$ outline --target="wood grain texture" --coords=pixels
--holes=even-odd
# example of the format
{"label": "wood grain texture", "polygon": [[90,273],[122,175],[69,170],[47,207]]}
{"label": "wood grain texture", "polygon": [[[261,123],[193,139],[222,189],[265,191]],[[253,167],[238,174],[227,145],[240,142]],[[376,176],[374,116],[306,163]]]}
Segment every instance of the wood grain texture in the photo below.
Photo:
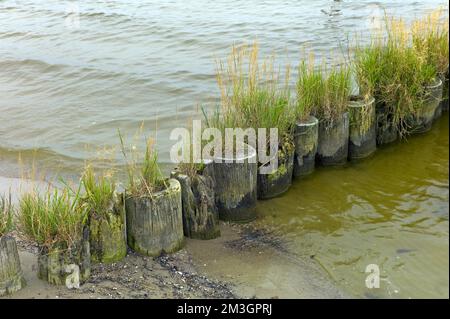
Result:
{"label": "wood grain texture", "polygon": [[310,116],[309,120],[296,124],[295,128],[294,139],[295,148],[294,165],[294,176],[297,177],[305,176],[310,174],[314,171],[315,165],[315,157],[317,152],[318,138],[318,121],[314,116]]}
{"label": "wood grain texture", "polygon": [[24,280],[20,262],[16,242],[14,238],[5,235],[0,238],[0,296],[4,296],[15,292],[21,289],[25,286],[25,280]]}
{"label": "wood grain texture", "polygon": [[215,202],[214,184],[213,177],[206,175],[196,175],[191,177],[174,170],[170,176],[180,181],[182,198],[183,225],[184,235],[190,238],[201,239],[211,239],[219,237],[220,235],[218,212]]}
{"label": "wood grain texture", "polygon": [[127,235],[128,245],[136,252],[150,256],[158,256],[163,252],[170,253],[179,250],[183,245],[184,241],[182,215],[181,185],[176,179],[168,179],[168,188],[154,194],[150,197],[128,197],[125,199],[126,213]]}
{"label": "wood grain texture", "polygon": [[89,237],[89,231],[87,227],[83,231],[83,239],[76,245],[68,249],[63,246],[65,245],[56,245],[50,249],[41,246],[38,257],[38,278],[55,285],[65,285],[67,276],[71,274],[65,271],[68,265],[77,265],[79,268],[79,281],[81,284],[89,280],[91,271],[91,263]]}
{"label": "wood grain texture", "polygon": [[332,125],[328,126],[323,122],[319,122],[319,139],[316,159],[318,163],[324,166],[341,165],[345,164],[347,162],[348,152],[349,128],[349,115],[346,111],[339,119],[333,121]]}
{"label": "wood grain texture", "polygon": [[90,214],[89,220],[90,238],[90,243],[91,259],[93,263],[101,262],[102,263],[110,263],[122,260],[127,254],[125,216],[125,209],[121,195],[120,199],[113,203],[111,203],[111,207],[106,213],[96,214]]}
{"label": "wood grain texture", "polygon": [[[215,158],[213,163],[216,201],[219,212],[219,218],[226,221],[245,222],[252,220],[256,218],[257,185],[257,169],[256,152],[252,147],[249,156],[242,157],[243,163],[235,161],[230,163],[224,162],[222,158]],[[218,160],[223,162],[216,162]]]}

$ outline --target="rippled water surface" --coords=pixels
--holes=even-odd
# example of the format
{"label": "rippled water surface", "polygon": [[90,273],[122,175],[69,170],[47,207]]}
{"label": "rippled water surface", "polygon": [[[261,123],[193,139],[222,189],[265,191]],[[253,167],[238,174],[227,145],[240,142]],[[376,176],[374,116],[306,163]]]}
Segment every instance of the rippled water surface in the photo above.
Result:
{"label": "rippled water surface", "polygon": [[[343,168],[322,168],[305,180],[295,181],[292,188],[283,197],[259,203],[259,211],[263,218],[258,222],[271,226],[287,236],[291,251],[304,256],[311,256],[323,266],[330,276],[351,293],[360,297],[379,298],[448,298],[449,285],[449,167],[448,112],[429,133],[411,138],[408,142],[391,145],[378,150],[373,157],[358,163],[352,163]],[[379,265],[381,280],[379,289],[366,289],[366,267],[371,264]]]}
{"label": "rippled water surface", "polygon": [[[214,59],[224,57],[232,44],[258,40],[265,53],[273,52],[295,64],[303,47],[313,48],[319,55],[337,55],[349,35],[370,28],[383,14],[383,10],[409,18],[446,2],[442,1],[324,1],[234,0],[230,1],[182,0],[161,1],[149,0],[58,1],[52,0],[0,0],[0,124],[0,147],[3,152],[39,148],[43,156],[56,162],[63,156],[66,164],[76,165],[77,160],[94,156],[85,146],[97,147],[117,145],[117,128],[131,135],[144,120],[150,130],[158,128],[158,145],[162,159],[168,159],[169,133],[175,125],[185,125],[191,117],[200,117],[197,104],[212,104],[218,96],[214,73]],[[78,20],[68,13],[79,10]]]}
{"label": "rippled water surface", "polygon": [[[0,0],[0,175],[13,175],[18,154],[64,171],[77,171],[86,159],[97,156],[97,149],[118,145],[117,128],[131,136],[143,120],[156,138],[162,160],[167,160],[170,146],[169,133],[172,128],[186,125],[189,119],[201,117],[197,104],[214,105],[218,96],[214,73],[214,60],[227,54],[231,44],[258,40],[265,54],[273,52],[295,64],[303,47],[313,48],[319,56],[336,56],[346,44],[348,36],[374,26],[385,10],[409,19],[446,1],[361,1],[219,0],[164,1],[148,0],[60,1],[50,0]],[[370,297],[448,297],[448,117],[444,116],[431,133],[416,137],[405,143],[384,148],[369,160],[340,169],[321,169],[307,180],[295,183],[286,196],[259,204],[262,224],[274,226],[287,236],[292,251],[298,255],[312,255],[334,279],[354,295]],[[382,271],[381,289],[376,290],[364,289],[365,266],[372,263],[378,264]],[[78,20],[67,12],[71,10],[79,12]]]}

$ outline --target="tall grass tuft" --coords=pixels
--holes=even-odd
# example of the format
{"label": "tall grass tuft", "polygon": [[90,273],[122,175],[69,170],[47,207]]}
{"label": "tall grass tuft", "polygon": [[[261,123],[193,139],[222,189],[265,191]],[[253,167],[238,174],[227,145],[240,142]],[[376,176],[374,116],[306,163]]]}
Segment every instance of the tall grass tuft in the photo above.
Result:
{"label": "tall grass tuft", "polygon": [[300,62],[298,69],[298,77],[296,85],[296,116],[299,121],[307,120],[314,108],[320,104],[323,91],[323,76],[321,72],[315,72],[314,67],[315,67],[314,62],[313,55],[310,55],[310,59],[308,63],[304,60]]}
{"label": "tall grass tuft", "polygon": [[89,213],[100,214],[100,217],[108,217],[104,215],[111,211],[115,201],[115,197],[116,185],[112,178],[104,174],[96,175],[91,165],[87,165],[81,179],[84,192],[80,197],[80,203],[85,206]]}
{"label": "tall grass tuft", "polygon": [[385,16],[384,23],[384,34],[377,33],[372,35],[370,45],[356,45],[354,63],[356,77],[362,96],[374,95],[378,105],[382,105],[386,116],[396,128],[401,138],[407,137],[411,129],[408,125],[408,119],[420,112],[426,96],[426,85],[431,84],[438,74],[436,64],[430,63],[425,49],[415,40],[411,32],[411,27],[401,19],[393,17]]}
{"label": "tall grass tuft", "polygon": [[35,241],[42,247],[46,247],[50,249],[56,246],[70,249],[76,246],[82,238],[82,232],[87,216],[87,212],[85,208],[78,203],[79,189],[74,196],[70,189],[66,187],[60,190],[56,189],[52,190],[48,189],[45,193],[41,193],[36,190],[26,194],[20,199],[19,206],[19,222],[20,230],[30,239]]}
{"label": "tall grass tuft", "polygon": [[13,226],[13,207],[11,199],[11,194],[8,195],[10,196],[1,195],[0,198],[0,237],[7,234],[8,232],[12,230]]}
{"label": "tall grass tuft", "polygon": [[413,45],[419,54],[425,59],[426,63],[434,67],[438,75],[442,76],[447,72],[449,65],[449,24],[448,11],[446,14],[442,7],[433,11],[421,18],[416,19],[412,24],[412,39]]}
{"label": "tall grass tuft", "polygon": [[[131,196],[140,197],[147,197],[167,187],[166,182],[159,167],[158,162],[157,152],[153,150],[153,142],[151,139],[147,139],[145,153],[141,159],[139,154],[134,147],[126,148],[122,134],[119,131],[119,135],[122,153],[126,161],[128,180],[128,187],[127,191]],[[138,160],[142,161],[142,163],[138,165]]]}
{"label": "tall grass tuft", "polygon": [[251,45],[233,46],[226,62],[219,60],[216,67],[218,85],[221,93],[221,107],[209,121],[211,127],[222,129],[227,127],[254,128],[277,128],[280,139],[285,138],[290,134],[293,125],[294,119],[290,102],[290,92],[289,88],[290,66],[286,67],[283,74],[280,68],[275,67],[273,56],[265,58],[259,62],[259,45],[255,42]]}
{"label": "tall grass tuft", "polygon": [[[189,152],[190,158],[183,158],[183,160],[179,163],[178,168],[177,168],[180,173],[188,176],[192,178],[193,177],[199,174],[202,174],[205,167],[205,163],[204,159],[199,162],[194,161],[193,156],[193,150],[194,148],[192,143],[190,140],[189,144],[190,150]],[[206,142],[202,140],[202,148]]]}
{"label": "tall grass tuft", "polygon": [[344,64],[327,67],[324,62],[316,66],[313,56],[307,61],[302,61],[299,66],[299,73],[296,87],[297,93],[296,113],[299,120],[304,119],[311,114],[318,118],[322,122],[330,125],[342,115],[347,109],[350,92],[350,69]]}
{"label": "tall grass tuft", "polygon": [[357,44],[355,52],[355,56],[352,65],[358,88],[358,95],[366,101],[373,96],[379,97],[381,94],[381,77],[383,74],[383,69],[380,64],[383,48],[383,42],[378,36],[370,38],[370,43],[367,45],[361,46]]}

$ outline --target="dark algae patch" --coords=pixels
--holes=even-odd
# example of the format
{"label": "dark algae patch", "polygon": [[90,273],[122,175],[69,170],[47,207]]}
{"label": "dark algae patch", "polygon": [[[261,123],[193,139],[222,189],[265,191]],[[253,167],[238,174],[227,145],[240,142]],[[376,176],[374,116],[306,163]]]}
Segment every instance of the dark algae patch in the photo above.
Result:
{"label": "dark algae patch", "polygon": [[261,248],[262,247],[267,248],[271,248],[279,252],[288,253],[288,249],[286,247],[286,243],[282,240],[281,234],[277,233],[273,230],[266,229],[262,228],[256,228],[253,226],[242,225],[241,229],[238,230],[239,238],[225,242],[225,246],[237,250],[245,250]]}

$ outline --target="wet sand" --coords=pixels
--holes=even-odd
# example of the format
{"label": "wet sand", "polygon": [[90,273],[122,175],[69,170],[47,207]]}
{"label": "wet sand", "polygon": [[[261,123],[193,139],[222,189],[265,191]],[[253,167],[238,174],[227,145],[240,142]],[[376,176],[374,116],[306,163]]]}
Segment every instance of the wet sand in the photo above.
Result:
{"label": "wet sand", "polygon": [[201,272],[213,278],[231,282],[237,295],[246,298],[349,298],[344,292],[338,289],[331,279],[314,259],[308,256],[298,257],[288,250],[282,238],[266,229],[257,228],[252,224],[240,225],[223,223],[221,227],[222,236],[212,241],[189,240],[187,247]]}
{"label": "wet sand", "polygon": [[[127,256],[123,261],[109,265],[101,264],[92,265],[92,274],[89,281],[76,290],[51,285],[37,278],[37,256],[38,248],[18,233],[14,233],[18,243],[21,262],[27,285],[24,289],[6,298],[175,298],[342,298],[347,296],[335,286],[333,282],[314,260],[307,257],[296,257],[289,252],[283,242],[283,238],[263,229],[257,228],[253,223],[245,225],[221,223],[221,237],[205,241],[186,238],[186,245],[182,250],[176,253],[155,258],[141,256],[129,250]],[[35,183],[18,179],[0,177],[0,193],[7,193],[10,189],[16,201],[18,195],[34,187]],[[37,184],[39,188],[45,184]]]}
{"label": "wet sand", "polygon": [[6,298],[73,298],[77,299],[82,298],[96,299],[101,298],[199,298],[341,298],[346,297],[327,277],[313,261],[289,258],[288,252],[277,251],[261,242],[261,238],[253,241],[241,236],[242,232],[238,230],[241,226],[221,224],[222,235],[219,239],[204,241],[187,239],[185,248],[174,254],[161,256],[156,258],[141,256],[129,251],[127,256],[123,261],[109,265],[97,264],[92,266],[92,274],[89,281],[76,290],[70,290],[65,287],[53,286],[37,278],[37,247],[19,238],[18,241],[22,266],[27,285],[24,289]]}
{"label": "wet sand", "polygon": [[92,273],[88,282],[76,289],[70,290],[63,286],[54,286],[37,278],[37,254],[26,249],[22,246],[19,253],[25,278],[28,284],[24,289],[4,298],[60,299],[112,299],[135,298],[231,298],[236,297],[232,292],[228,284],[210,280],[204,276],[198,274],[193,268],[192,262],[186,250],[181,251],[173,255],[154,258],[139,256],[130,251],[123,261],[109,265],[97,264],[92,266]]}

